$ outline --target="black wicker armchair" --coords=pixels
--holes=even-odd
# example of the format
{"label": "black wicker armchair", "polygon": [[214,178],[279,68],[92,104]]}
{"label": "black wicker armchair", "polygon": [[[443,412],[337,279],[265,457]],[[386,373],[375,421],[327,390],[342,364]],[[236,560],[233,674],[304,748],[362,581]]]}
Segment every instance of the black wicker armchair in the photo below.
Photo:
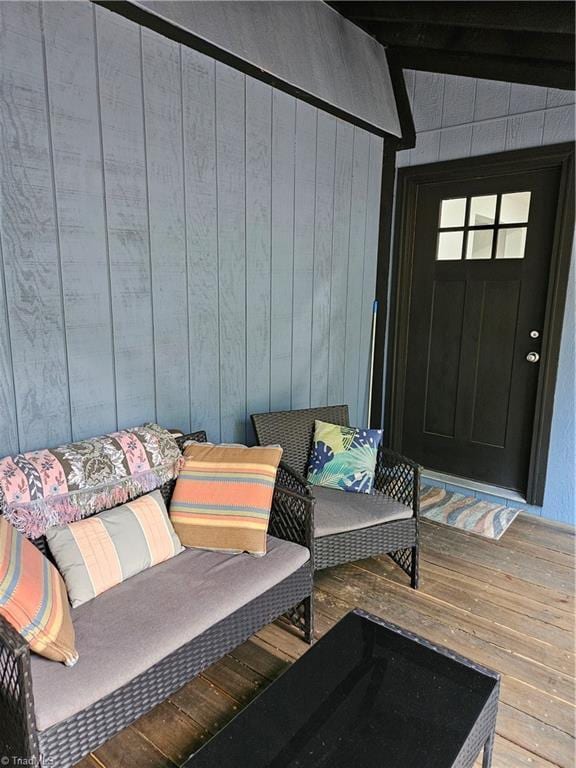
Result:
{"label": "black wicker armchair", "polygon": [[[384,447],[379,448],[373,494],[350,494],[317,486],[310,486],[305,478],[313,437],[315,420],[349,426],[348,405],[340,405],[301,410],[254,414],[251,418],[259,444],[280,444],[283,448],[283,458],[277,476],[275,503],[280,507],[274,512],[278,519],[290,519],[293,514],[302,515],[305,508],[314,519],[314,546],[313,553],[315,570],[379,554],[388,554],[410,578],[412,588],[418,588],[418,556],[420,467],[414,462]],[[299,512],[291,514],[291,508]]]}
{"label": "black wicker armchair", "polygon": [[[44,766],[68,768],[164,699],[264,626],[284,613],[303,631],[305,640],[310,644],[313,638],[312,587],[313,568],[311,557],[304,565],[188,642],[130,681],[88,707],[44,730],[38,728],[34,697],[34,666],[28,644],[16,630],[0,616],[0,763],[4,764]],[[269,529],[271,535],[312,549],[312,523],[309,507],[288,489],[277,489]],[[178,438],[181,449],[190,441],[207,441],[204,431]],[[171,481],[160,487],[167,504],[171,497],[176,481]],[[48,557],[45,538],[34,542]]]}

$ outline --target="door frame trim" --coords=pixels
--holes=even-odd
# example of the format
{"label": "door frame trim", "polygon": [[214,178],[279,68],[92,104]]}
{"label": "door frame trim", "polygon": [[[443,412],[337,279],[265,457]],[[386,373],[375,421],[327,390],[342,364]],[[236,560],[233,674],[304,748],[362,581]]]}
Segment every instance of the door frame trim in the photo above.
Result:
{"label": "door frame trim", "polygon": [[398,169],[395,221],[396,236],[393,255],[391,317],[388,360],[387,413],[386,435],[393,450],[401,451],[412,277],[414,260],[414,244],[416,209],[420,187],[431,183],[461,180],[473,176],[486,177],[553,167],[560,169],[559,194],[552,249],[541,352],[533,431],[526,494],[527,503],[541,506],[543,502],[558,363],[574,229],[574,145],[570,143],[558,144]]}

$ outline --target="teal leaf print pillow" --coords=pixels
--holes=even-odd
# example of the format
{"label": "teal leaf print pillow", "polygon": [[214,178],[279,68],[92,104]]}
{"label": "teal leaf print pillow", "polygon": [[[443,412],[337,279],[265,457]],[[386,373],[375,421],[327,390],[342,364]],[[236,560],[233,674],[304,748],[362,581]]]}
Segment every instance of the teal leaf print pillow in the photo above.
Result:
{"label": "teal leaf print pillow", "polygon": [[315,425],[314,440],[309,461],[307,478],[311,484],[358,493],[371,493],[374,485],[374,476],[378,449],[382,438],[382,430],[354,428],[327,423],[316,420]]}

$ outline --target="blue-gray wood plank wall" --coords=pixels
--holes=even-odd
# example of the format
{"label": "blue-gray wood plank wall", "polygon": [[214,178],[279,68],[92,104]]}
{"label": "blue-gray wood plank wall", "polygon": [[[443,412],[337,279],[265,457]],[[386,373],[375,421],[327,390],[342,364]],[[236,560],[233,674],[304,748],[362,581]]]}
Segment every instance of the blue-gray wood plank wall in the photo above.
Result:
{"label": "blue-gray wood plank wall", "polygon": [[370,317],[375,285],[382,140],[89,2],[0,3],[0,455],[48,446],[152,420],[183,428],[205,428],[212,440],[252,440],[247,418],[251,412],[348,401],[354,423],[366,420]]}
{"label": "blue-gray wood plank wall", "polygon": [[416,147],[397,154],[397,167],[409,166],[545,145],[574,140],[575,92],[558,89],[426,72],[407,70],[405,76],[407,91],[411,103],[416,131]]}

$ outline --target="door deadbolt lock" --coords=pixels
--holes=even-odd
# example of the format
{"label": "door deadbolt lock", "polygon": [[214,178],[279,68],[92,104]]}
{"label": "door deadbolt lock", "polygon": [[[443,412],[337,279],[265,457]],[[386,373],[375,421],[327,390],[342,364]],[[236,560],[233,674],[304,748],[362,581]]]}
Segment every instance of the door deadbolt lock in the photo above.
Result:
{"label": "door deadbolt lock", "polygon": [[531,363],[535,363],[539,361],[540,357],[540,355],[536,352],[529,352],[526,356],[526,360]]}
{"label": "door deadbolt lock", "polygon": [[535,330],[531,330],[529,336],[530,334],[530,338],[535,339],[539,338],[540,335],[539,331]]}

